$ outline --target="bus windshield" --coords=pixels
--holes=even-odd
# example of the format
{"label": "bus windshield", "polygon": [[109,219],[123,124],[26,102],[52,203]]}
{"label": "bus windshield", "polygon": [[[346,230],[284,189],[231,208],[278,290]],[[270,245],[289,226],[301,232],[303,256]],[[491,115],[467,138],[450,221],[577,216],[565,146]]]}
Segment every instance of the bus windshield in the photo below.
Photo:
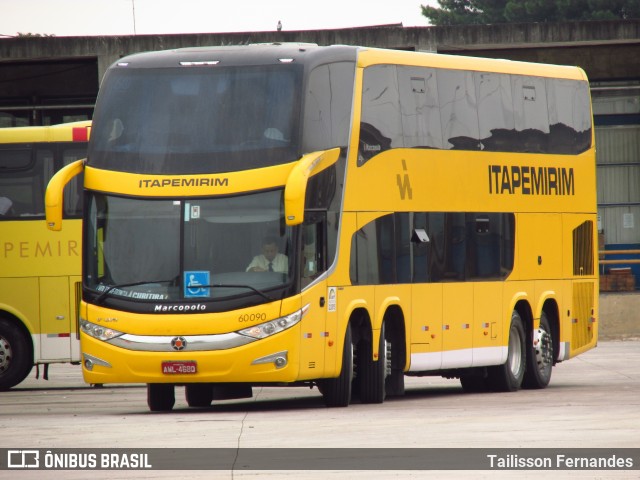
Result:
{"label": "bus windshield", "polygon": [[167,68],[112,69],[105,78],[98,101],[88,157],[90,166],[104,169],[153,174],[184,174],[215,173],[244,170],[291,162],[299,157],[299,119],[302,70],[297,64],[253,67]]}
{"label": "bus windshield", "polygon": [[254,194],[232,197],[152,200],[125,198],[94,193],[89,198],[86,237],[84,285],[99,295],[100,303],[107,298],[129,299],[139,304],[147,300],[154,303],[192,301],[204,302],[250,295],[258,297],[259,302],[273,300],[268,292],[291,283],[294,262],[291,255],[292,229],[284,226],[282,189]]}

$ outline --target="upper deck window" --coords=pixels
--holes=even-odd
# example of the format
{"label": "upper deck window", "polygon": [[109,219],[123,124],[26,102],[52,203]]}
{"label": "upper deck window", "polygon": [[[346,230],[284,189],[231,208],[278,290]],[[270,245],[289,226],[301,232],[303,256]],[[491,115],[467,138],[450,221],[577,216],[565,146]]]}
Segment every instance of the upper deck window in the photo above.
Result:
{"label": "upper deck window", "polygon": [[584,81],[463,70],[389,65],[375,65],[365,69],[362,96],[362,110],[360,130],[359,166],[379,153],[394,148],[421,148],[577,155],[590,147],[592,125],[588,83]]}
{"label": "upper deck window", "polygon": [[271,66],[246,66],[240,67],[112,69],[105,78],[96,108],[89,155],[90,165],[100,168],[142,173],[163,174],[216,173],[249,169],[289,162],[297,157],[302,68],[296,65]]}

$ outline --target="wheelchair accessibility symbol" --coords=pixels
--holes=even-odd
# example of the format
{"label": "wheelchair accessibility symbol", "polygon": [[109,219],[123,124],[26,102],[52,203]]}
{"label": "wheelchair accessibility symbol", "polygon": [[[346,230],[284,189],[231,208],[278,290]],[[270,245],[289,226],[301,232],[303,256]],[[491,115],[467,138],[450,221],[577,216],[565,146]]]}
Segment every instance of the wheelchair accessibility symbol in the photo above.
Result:
{"label": "wheelchair accessibility symbol", "polygon": [[207,286],[210,285],[210,271],[184,271],[184,297],[188,298],[210,297],[210,288]]}

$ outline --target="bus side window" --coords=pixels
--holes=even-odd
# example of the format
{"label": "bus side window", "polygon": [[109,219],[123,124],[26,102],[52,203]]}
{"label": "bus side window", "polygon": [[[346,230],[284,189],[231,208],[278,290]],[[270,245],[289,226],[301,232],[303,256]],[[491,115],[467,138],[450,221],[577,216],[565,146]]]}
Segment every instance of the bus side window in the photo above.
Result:
{"label": "bus side window", "polygon": [[477,150],[481,149],[475,87],[472,72],[441,69],[437,73],[437,85],[442,125],[442,131],[445,149],[471,150]]}
{"label": "bus side window", "polygon": [[0,169],[2,173],[0,180],[0,191],[7,200],[3,201],[3,216],[8,217],[31,217],[44,216],[44,194],[47,183],[53,174],[54,170],[52,151],[45,149],[39,150],[34,154],[32,149],[26,144],[24,147],[0,149]]}
{"label": "bus side window", "polygon": [[397,66],[403,132],[405,147],[432,148],[443,149],[442,131],[441,124],[439,101],[435,69],[422,67]]}
{"label": "bus side window", "polygon": [[302,240],[302,287],[308,285],[313,279],[326,270],[326,242],[325,238],[326,228],[326,215],[323,213],[314,213],[308,212],[305,216],[305,223],[303,227]]}
{"label": "bus side window", "polygon": [[[80,174],[65,186],[64,195],[64,211],[65,217],[78,217],[82,215],[83,199],[82,193],[83,179],[83,174]],[[65,166],[75,161],[86,157],[86,147],[81,149],[77,148],[63,149],[62,156],[64,166]]]}
{"label": "bus side window", "polygon": [[412,281],[415,283],[425,282],[429,280],[428,269],[428,253],[430,242],[427,232],[428,228],[427,215],[425,212],[418,212],[413,214],[413,228],[411,238],[412,249],[413,273]]}
{"label": "bus side window", "polygon": [[518,134],[518,141],[521,151],[532,153],[549,153],[549,136],[550,132],[545,79],[531,76],[512,76],[515,127]]}
{"label": "bus side window", "polygon": [[377,65],[365,69],[362,98],[362,115],[360,129],[359,159],[358,163],[359,167],[376,155],[388,149],[404,147],[403,128],[400,107],[400,97],[396,67],[391,65]]}

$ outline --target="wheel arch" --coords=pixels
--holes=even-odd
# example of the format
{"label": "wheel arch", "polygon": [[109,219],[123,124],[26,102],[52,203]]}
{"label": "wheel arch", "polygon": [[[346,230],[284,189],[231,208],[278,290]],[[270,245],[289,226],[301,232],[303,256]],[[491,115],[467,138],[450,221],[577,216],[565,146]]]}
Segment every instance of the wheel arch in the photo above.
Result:
{"label": "wheel arch", "polygon": [[362,338],[371,338],[372,332],[372,326],[371,315],[367,308],[363,306],[359,306],[350,311],[347,322],[341,332],[344,338],[344,331],[350,323],[351,326],[352,342],[357,345]]}
{"label": "wheel arch", "polygon": [[527,338],[531,337],[533,330],[534,322],[534,318],[530,303],[529,303],[528,299],[522,298],[515,303],[513,308],[519,315],[521,317]]}
{"label": "wheel arch", "polygon": [[348,311],[348,321],[340,332],[343,338],[347,324],[351,324],[352,334],[352,340],[354,345],[359,343],[361,339],[371,340],[373,347],[373,359],[377,360],[379,354],[378,347],[382,324],[384,323],[387,330],[387,335],[395,335],[397,339],[402,340],[404,345],[405,357],[404,361],[405,367],[408,363],[406,343],[406,318],[403,310],[400,304],[400,299],[396,297],[388,297],[383,303],[376,316],[372,315],[365,303],[354,303]]}
{"label": "wheel arch", "polygon": [[[526,292],[517,292],[512,298],[510,303],[511,307],[508,312],[504,312],[507,314],[510,322],[512,312],[515,311],[519,314],[523,322],[525,328],[525,332],[530,332],[533,328],[533,314],[530,302],[530,299]],[[508,328],[504,330],[508,331]]]}
{"label": "wheel arch", "polygon": [[[385,334],[387,338],[392,338],[401,342],[403,353],[404,351],[403,372],[407,367],[409,363],[407,344],[407,338],[406,334],[407,330],[406,325],[406,319],[402,307],[398,304],[393,304],[388,306],[384,313],[383,320],[385,327]],[[378,345],[378,343],[374,343],[374,345]]]}
{"label": "wheel arch", "polygon": [[[387,332],[390,328],[395,332],[402,327],[403,337],[404,340],[404,321],[405,317],[401,305],[401,301],[399,297],[395,296],[385,297],[383,302],[377,307],[376,312],[375,320],[372,326],[373,359],[377,360],[379,354],[378,350],[379,340],[382,330],[383,323]],[[390,335],[388,331],[386,335]]]}
{"label": "wheel arch", "polygon": [[541,317],[543,312],[545,313],[551,330],[552,338],[553,352],[554,364],[558,359],[560,348],[560,317],[559,306],[555,298],[547,298],[544,302],[541,309],[540,316]]}

